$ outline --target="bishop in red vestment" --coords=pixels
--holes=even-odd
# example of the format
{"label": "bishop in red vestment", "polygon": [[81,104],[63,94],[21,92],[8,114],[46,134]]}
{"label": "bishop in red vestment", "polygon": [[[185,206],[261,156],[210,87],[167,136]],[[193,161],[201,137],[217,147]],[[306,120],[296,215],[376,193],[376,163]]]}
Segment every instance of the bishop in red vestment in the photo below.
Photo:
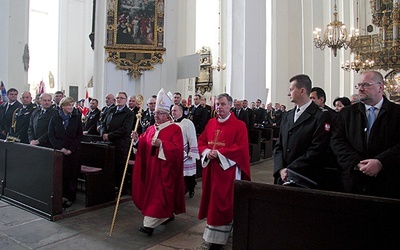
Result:
{"label": "bishop in red vestment", "polygon": [[[186,212],[185,201],[185,190],[183,172],[183,138],[181,129],[178,125],[174,124],[169,115],[169,111],[170,103],[165,110],[159,107],[155,110],[155,118],[156,124],[149,127],[138,139],[136,159],[133,170],[132,181],[132,198],[134,203],[144,216],[143,226],[138,230],[150,236],[153,232],[155,227],[165,222],[174,218],[174,214],[177,214]],[[165,94],[163,98],[168,98]],[[137,134],[133,137],[137,139]]]}
{"label": "bishop in red vestment", "polygon": [[202,194],[198,218],[201,219],[207,218],[207,226],[203,236],[206,242],[218,245],[225,245],[227,241],[232,227],[233,217],[234,187],[234,179],[250,180],[250,165],[248,141],[248,135],[245,123],[237,119],[230,111],[232,104],[232,98],[227,94],[220,94],[217,99],[217,111],[218,117],[209,121],[204,131],[198,139],[198,148],[202,158],[203,171],[202,176]]}

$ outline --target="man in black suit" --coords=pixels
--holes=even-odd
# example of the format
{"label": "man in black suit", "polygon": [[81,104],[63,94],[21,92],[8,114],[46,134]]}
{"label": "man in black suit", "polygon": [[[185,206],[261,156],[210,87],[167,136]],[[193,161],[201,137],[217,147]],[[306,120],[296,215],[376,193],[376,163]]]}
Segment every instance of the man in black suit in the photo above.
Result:
{"label": "man in black suit", "polygon": [[156,103],[156,97],[153,96],[147,100],[147,108],[146,110],[142,112],[142,114],[140,122],[140,126],[138,129],[138,134],[144,133],[148,127],[154,124],[155,124],[154,111],[155,113]]}
{"label": "man in black suit", "polygon": [[132,95],[134,96],[130,96],[129,99],[128,107],[132,112],[134,115],[134,119],[133,126],[132,130],[134,130],[136,124],[137,118],[137,114],[138,114],[140,109],[138,105],[137,107],[136,100],[136,96]]}
{"label": "man in black suit", "polygon": [[100,130],[101,135],[104,141],[109,142],[116,147],[115,156],[115,186],[118,188],[121,182],[124,168],[129,150],[130,142],[130,137],[131,131],[133,126],[134,116],[132,112],[127,106],[127,94],[124,92],[119,92],[116,97],[117,105],[113,107],[108,111],[104,121],[102,123]]}
{"label": "man in black suit", "polygon": [[49,140],[48,132],[49,122],[52,117],[58,112],[51,108],[52,103],[51,102],[51,94],[43,93],[40,98],[41,100],[41,108],[36,109],[31,115],[30,120],[28,131],[28,138],[31,145],[40,146],[51,148],[52,146]]}
{"label": "man in black suit", "polygon": [[[330,137],[330,121],[328,113],[323,111],[313,102],[309,98],[311,87],[311,79],[306,75],[296,75],[290,79],[290,91],[288,95],[292,103],[296,104],[296,107],[288,112],[283,118],[280,129],[279,138],[276,144],[273,157],[274,161],[274,171],[275,183],[280,184],[294,184],[299,186],[316,187],[320,186],[320,174],[322,170],[323,161]],[[300,175],[312,180],[311,182],[303,181],[304,179],[298,177]]]}
{"label": "man in black suit", "polygon": [[10,88],[7,92],[7,94],[8,102],[4,103],[0,106],[0,139],[6,139],[8,133],[9,133],[12,123],[13,115],[15,110],[22,106],[22,104],[21,103],[17,101],[18,95],[18,91],[14,88]]}
{"label": "man in black suit", "polygon": [[261,99],[257,99],[256,104],[256,106],[254,110],[254,125],[255,127],[259,125],[259,124],[263,124],[266,119],[266,113],[265,109],[261,107],[261,103],[262,103]]}
{"label": "man in black suit", "polygon": [[197,93],[194,97],[194,103],[195,104],[190,107],[189,115],[189,119],[194,123],[196,131],[197,136],[198,135],[202,133],[208,121],[208,113],[206,109],[201,106],[200,102],[201,96]]}
{"label": "man in black suit", "polygon": [[32,97],[30,92],[28,91],[24,91],[26,92],[23,92],[20,99],[21,99],[22,105],[21,107],[15,110],[14,115],[13,123],[10,130],[10,134],[8,135],[15,137],[19,139],[21,143],[29,143],[28,134],[28,130],[29,126],[30,118],[32,114],[36,109],[37,108],[36,104],[32,104]]}
{"label": "man in black suit", "polygon": [[311,89],[310,98],[310,99],[322,109],[328,111],[328,112],[331,117],[332,121],[334,121],[335,120],[337,116],[337,112],[333,109],[329,107],[325,104],[326,102],[326,94],[324,90],[322,88],[318,87],[314,87]]}
{"label": "man in black suit", "polygon": [[61,91],[56,91],[53,98],[53,103],[51,107],[53,107],[51,108],[58,112],[60,109],[60,105],[59,107],[61,99],[64,97],[64,93]]}
{"label": "man in black suit", "polygon": [[235,114],[236,118],[237,118],[245,123],[247,128],[249,129],[250,127],[248,114],[242,107],[242,101],[240,100],[235,100],[234,104],[234,108],[232,112]]}
{"label": "man in black suit", "polygon": [[247,101],[246,99],[242,101],[243,110],[247,112],[249,121],[248,128],[249,129],[255,128],[254,127],[254,113],[252,109],[248,107],[248,99]]}
{"label": "man in black suit", "polygon": [[114,107],[115,105],[115,98],[113,94],[107,94],[105,98],[105,104],[106,104],[101,110],[98,126],[98,131],[100,131],[100,127],[102,122],[104,121],[106,116],[110,109]]}
{"label": "man in black suit", "polygon": [[366,71],[360,74],[358,83],[356,84],[361,102],[345,107],[340,111],[333,130],[332,141],[332,148],[343,171],[343,180],[345,185],[346,191],[361,194],[396,198],[400,198],[400,168],[399,164],[400,160],[400,106],[389,101],[384,95],[384,80],[381,74],[375,71]]}
{"label": "man in black suit", "polygon": [[85,118],[85,120],[83,124],[83,133],[84,135],[88,134],[93,135],[99,135],[99,133],[97,130],[97,125],[99,121],[100,117],[100,111],[98,108],[98,100],[96,99],[91,99],[90,104],[90,110],[87,114]]}

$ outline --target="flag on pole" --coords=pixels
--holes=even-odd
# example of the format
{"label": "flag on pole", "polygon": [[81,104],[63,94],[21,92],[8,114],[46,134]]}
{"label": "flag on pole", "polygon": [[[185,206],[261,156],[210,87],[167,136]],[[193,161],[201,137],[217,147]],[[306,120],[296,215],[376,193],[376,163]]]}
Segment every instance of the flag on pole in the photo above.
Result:
{"label": "flag on pole", "polygon": [[192,99],[192,95],[189,95],[187,102],[187,106],[190,107],[191,105]]}
{"label": "flag on pole", "polygon": [[8,100],[7,95],[7,91],[3,82],[2,80],[0,85],[1,93],[1,103],[9,101]]}
{"label": "flag on pole", "polygon": [[81,111],[82,113],[82,115],[86,116],[86,115],[89,111],[90,110],[89,95],[87,89],[86,90],[85,98],[84,102],[84,106]]}
{"label": "flag on pole", "polygon": [[39,86],[38,90],[38,94],[42,94],[45,93],[44,88],[44,84],[43,80],[41,80]]}

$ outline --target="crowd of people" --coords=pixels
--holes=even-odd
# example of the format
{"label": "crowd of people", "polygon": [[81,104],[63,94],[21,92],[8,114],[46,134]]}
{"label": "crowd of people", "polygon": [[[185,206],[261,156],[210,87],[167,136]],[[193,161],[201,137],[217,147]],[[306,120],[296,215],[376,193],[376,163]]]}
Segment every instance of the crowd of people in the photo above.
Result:
{"label": "crowd of people", "polygon": [[146,102],[146,108],[142,112],[134,96],[129,96],[124,92],[106,95],[104,107],[100,110],[97,99],[90,99],[90,109],[85,111],[70,97],[64,97],[63,92],[56,92],[54,96],[43,92],[33,104],[30,92],[23,92],[19,103],[17,90],[12,88],[7,91],[8,101],[0,106],[0,138],[59,150],[64,154],[63,169],[63,206],[70,207],[76,198],[77,178],[80,170],[79,159],[79,146],[83,135],[95,135],[116,147],[115,168],[115,187],[121,182],[132,139],[136,150],[135,163],[132,176],[132,199],[144,216],[143,225],[139,230],[150,237],[157,226],[173,220],[175,214],[186,212],[185,193],[191,199],[195,194],[196,178],[196,161],[202,166],[202,194],[198,219],[208,218],[203,237],[212,249],[218,249],[226,244],[233,225],[233,183],[235,179],[250,180],[248,130],[272,126],[279,127],[279,137],[274,147],[273,158],[275,183],[281,185],[314,188],[394,198],[400,198],[400,182],[396,176],[399,172],[400,152],[400,106],[388,100],[384,95],[384,81],[382,75],[375,71],[367,71],[362,73],[356,87],[359,93],[349,97],[337,97],[333,102],[334,110],[326,105],[326,94],[322,88],[312,86],[311,79],[306,75],[296,75],[290,79],[288,97],[294,108],[287,111],[285,105],[268,103],[265,108],[260,98],[250,103],[246,100],[238,100],[225,93],[217,96],[215,109],[206,104],[206,99],[197,93],[193,99],[194,103],[189,107],[178,91],[171,97],[162,90],[156,95],[151,96]]}

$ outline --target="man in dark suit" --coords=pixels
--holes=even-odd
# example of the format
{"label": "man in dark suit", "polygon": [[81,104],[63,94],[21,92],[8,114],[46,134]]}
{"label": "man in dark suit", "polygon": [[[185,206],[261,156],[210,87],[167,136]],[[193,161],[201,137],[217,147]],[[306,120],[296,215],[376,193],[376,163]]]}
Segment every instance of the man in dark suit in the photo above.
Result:
{"label": "man in dark suit", "polygon": [[194,123],[197,135],[201,134],[203,132],[206,125],[208,121],[208,113],[206,109],[201,106],[200,102],[201,96],[197,93],[194,97],[194,103],[195,104],[190,107],[189,115],[189,119]]}
{"label": "man in dark suit", "polygon": [[[292,184],[300,186],[314,187],[318,187],[320,181],[320,174],[322,170],[322,164],[329,141],[330,135],[330,122],[328,113],[323,111],[313,102],[309,98],[311,87],[311,79],[306,75],[296,75],[290,79],[290,90],[288,94],[290,101],[297,106],[288,112],[283,118],[280,129],[279,138],[276,144],[273,157],[274,161],[274,171],[275,183],[280,184]],[[311,182],[303,181],[305,180],[298,175],[308,178]]]}
{"label": "man in dark suit", "polygon": [[133,125],[134,118],[132,113],[127,106],[127,94],[124,92],[119,92],[116,97],[117,101],[117,105],[109,110],[105,119],[102,123],[100,131],[102,137],[105,142],[110,142],[114,145],[116,149],[115,154],[115,186],[118,188],[121,182],[124,168],[129,150],[130,142],[130,136]]}
{"label": "man in dark suit", "polygon": [[266,113],[265,109],[261,107],[261,99],[257,99],[256,104],[256,106],[254,110],[254,126],[258,126],[259,124],[263,124],[266,119]]}
{"label": "man in dark suit", "polygon": [[335,120],[337,116],[337,112],[336,111],[325,104],[326,102],[326,94],[324,90],[322,88],[318,87],[314,87],[312,89],[311,88],[310,99],[322,109],[328,111],[328,112],[331,117],[332,121],[334,121]]}
{"label": "man in dark suit", "polygon": [[247,128],[249,129],[250,124],[249,123],[248,113],[242,108],[242,101],[240,100],[235,100],[234,104],[234,108],[232,112],[235,114],[236,118],[237,118],[245,123]]}
{"label": "man in dark suit", "polygon": [[106,106],[104,106],[101,110],[98,126],[98,131],[100,131],[101,124],[105,119],[109,110],[115,106],[115,98],[113,94],[107,94],[105,98],[105,102]]}
{"label": "man in dark suit", "polygon": [[138,129],[138,134],[144,133],[147,129],[147,128],[155,123],[154,112],[155,112],[156,104],[156,97],[152,97],[147,100],[147,108],[146,110],[142,112],[142,115],[140,121],[140,125]]}
{"label": "man in dark suit", "polygon": [[3,103],[0,107],[0,139],[6,139],[7,135],[9,132],[12,124],[13,114],[15,110],[22,106],[22,104],[21,103],[17,101],[18,95],[18,91],[14,88],[10,88],[7,92],[7,94],[8,102]]}
{"label": "man in dark suit", "polygon": [[343,171],[343,181],[345,185],[346,191],[361,194],[396,198],[400,198],[400,128],[400,106],[389,101],[384,95],[384,81],[382,76],[379,72],[373,71],[365,71],[360,75],[358,83],[356,84],[361,102],[345,107],[340,111],[335,125],[333,129],[332,144],[332,148]]}
{"label": "man in dark suit", "polygon": [[64,97],[64,93],[61,91],[56,91],[53,98],[53,103],[51,107],[52,107],[52,109],[58,112],[60,109],[60,105],[59,107],[61,99]]}
{"label": "man in dark suit", "polygon": [[32,104],[32,97],[30,92],[28,91],[24,91],[26,92],[23,92],[20,99],[21,99],[22,105],[21,107],[15,110],[14,115],[13,123],[10,130],[10,134],[9,135],[19,139],[21,143],[29,143],[28,134],[28,130],[29,126],[30,118],[32,114],[36,109],[37,108],[36,104]]}
{"label": "man in dark suit", "polygon": [[90,110],[87,114],[85,118],[85,122],[83,124],[83,133],[84,135],[88,134],[93,135],[99,135],[99,133],[97,130],[97,125],[99,121],[100,117],[100,111],[98,108],[98,100],[96,99],[92,99],[90,102]]}
{"label": "man in dark suit", "polygon": [[139,112],[140,108],[141,107],[137,106],[136,101],[136,96],[132,95],[134,96],[130,96],[129,99],[128,107],[132,112],[134,115],[134,119],[133,126],[132,130],[134,130],[136,123],[137,119],[137,115]]}
{"label": "man in dark suit", "polygon": [[248,99],[247,101],[246,99],[242,101],[243,110],[247,112],[249,121],[249,124],[248,129],[250,129],[254,128],[254,113],[252,109],[248,107]]}
{"label": "man in dark suit", "polygon": [[41,108],[36,109],[31,115],[30,120],[28,131],[28,138],[31,145],[40,146],[51,148],[52,146],[49,140],[48,131],[49,123],[50,119],[58,112],[51,108],[52,103],[51,102],[51,94],[43,93],[40,98],[41,100]]}

